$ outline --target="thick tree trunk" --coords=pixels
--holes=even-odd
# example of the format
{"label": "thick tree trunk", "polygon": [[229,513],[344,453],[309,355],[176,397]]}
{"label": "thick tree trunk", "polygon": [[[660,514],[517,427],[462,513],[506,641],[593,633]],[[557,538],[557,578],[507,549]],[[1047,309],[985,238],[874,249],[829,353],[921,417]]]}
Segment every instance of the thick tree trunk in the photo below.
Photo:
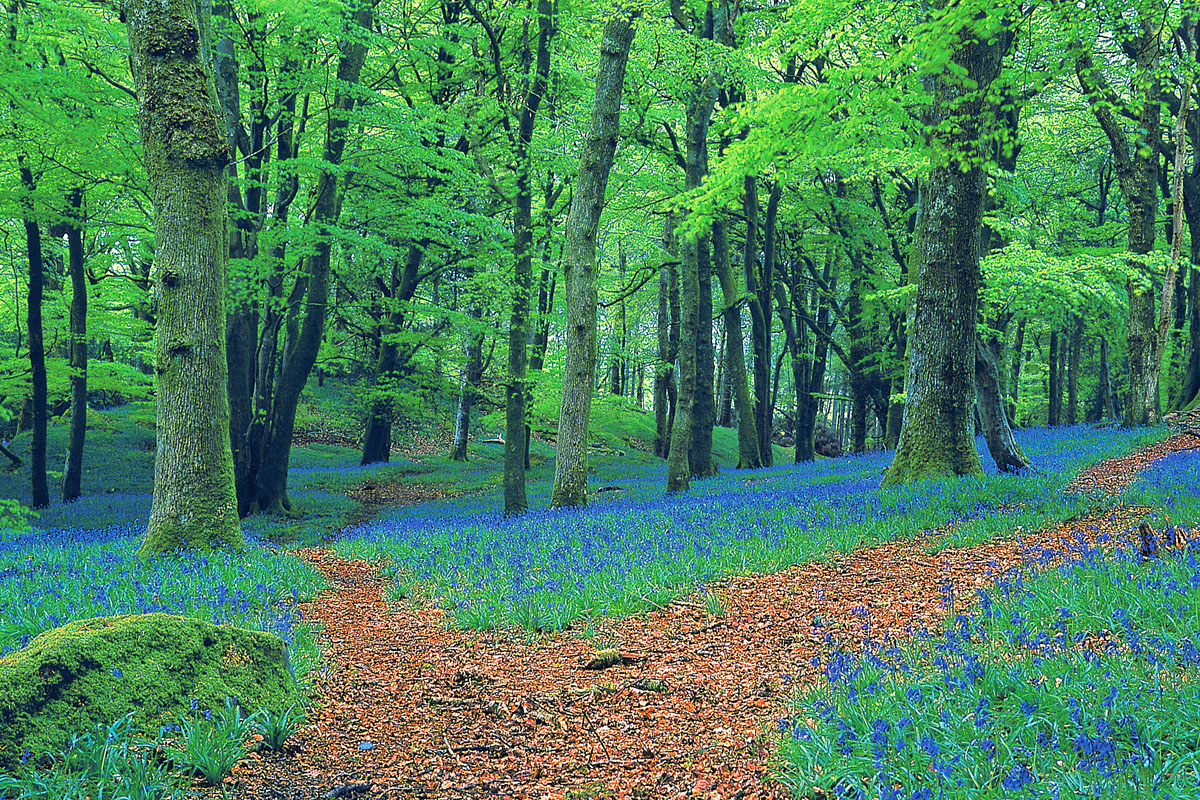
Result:
{"label": "thick tree trunk", "polygon": [[999,471],[1010,472],[1029,466],[1029,461],[1013,437],[1007,418],[1001,384],[999,362],[995,352],[1001,344],[994,339],[986,345],[982,340],[976,343],[975,383],[977,404],[981,426],[989,451]]}
{"label": "thick tree trunk", "polygon": [[225,342],[226,263],[228,258],[226,165],[231,156],[221,121],[216,92],[194,3],[183,0],[131,0],[126,7],[131,69],[138,94],[141,136],[155,219],[154,291],[156,299],[157,447],[153,498],[147,531],[138,553],[144,557],[188,547],[241,546],[242,538],[236,500],[230,439]]}
{"label": "thick tree trunk", "polygon": [[[941,156],[949,162],[935,165],[921,188],[916,245],[917,260],[916,291],[911,314],[904,422],[896,453],[884,481],[892,485],[936,475],[979,474],[981,468],[973,437],[973,410],[980,275],[979,258],[980,232],[987,177],[980,152],[985,135],[994,122],[994,110],[985,97],[1000,68],[1012,34],[993,31],[982,34],[965,28],[951,60],[959,72],[948,71],[925,79],[932,89],[933,105],[926,121],[945,149]],[[963,85],[964,79],[972,84],[969,94]]]}
{"label": "thick tree trunk", "polygon": [[[31,402],[32,432],[30,461],[31,473],[31,508],[49,507],[46,457],[47,443],[47,386],[42,317],[42,308],[44,280],[44,266],[40,228],[30,212],[24,222],[29,272],[27,308],[27,335],[32,389]],[[23,187],[31,193],[35,188],[35,181],[31,170],[22,164],[20,171]]]}
{"label": "thick tree trunk", "polygon": [[1191,407],[1200,393],[1200,175],[1195,174],[1200,170],[1200,164],[1193,164],[1193,173],[1184,177],[1184,207],[1189,233],[1189,263],[1185,270],[1188,274],[1187,307],[1187,322],[1189,333],[1186,363],[1178,397],[1173,405],[1174,410],[1180,411]]}
{"label": "thick tree trunk", "polygon": [[70,350],[71,420],[66,461],[63,477],[62,500],[68,502],[80,497],[83,457],[87,426],[87,373],[88,359],[87,336],[87,284],[85,272],[83,241],[83,191],[76,189],[68,194],[69,220],[67,231],[68,253],[68,269],[72,286],[69,323],[70,331]]}
{"label": "thick tree trunk", "polygon": [[627,62],[635,31],[634,22],[641,12],[619,8],[612,11],[603,30],[590,129],[581,150],[580,164],[567,221],[563,265],[567,302],[566,351],[551,507],[586,505],[587,501],[587,447],[596,353],[597,276],[596,237],[618,139],[622,90]]}
{"label": "thick tree trunk", "polygon": [[729,259],[725,220],[719,219],[714,222],[712,237],[714,261],[724,303],[722,311],[725,331],[725,362],[726,382],[730,386],[737,412],[738,452],[738,469],[758,469],[761,465],[753,402],[750,398],[745,360],[739,294],[736,276]]}
{"label": "thick tree trunk", "polygon": [[[285,349],[282,369],[276,382],[268,440],[258,474],[257,505],[264,512],[280,514],[292,512],[287,492],[287,474],[296,413],[301,393],[315,362],[323,333],[327,311],[333,228],[340,214],[341,203],[336,169],[323,170],[317,183],[311,221],[320,236],[307,260],[308,270],[298,282],[297,294],[303,288],[303,316],[297,315],[298,324]],[[348,138],[349,114],[355,103],[354,93],[349,87],[357,83],[367,52],[366,44],[357,35],[343,41],[337,71],[337,86],[327,127],[322,161],[332,169],[341,164]],[[361,30],[371,30],[374,7],[364,2],[352,12],[353,24]]]}

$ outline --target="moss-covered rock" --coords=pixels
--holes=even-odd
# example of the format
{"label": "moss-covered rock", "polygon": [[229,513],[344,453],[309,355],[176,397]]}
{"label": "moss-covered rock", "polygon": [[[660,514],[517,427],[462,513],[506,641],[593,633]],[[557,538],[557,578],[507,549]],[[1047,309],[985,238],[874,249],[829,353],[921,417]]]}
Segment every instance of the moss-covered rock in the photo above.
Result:
{"label": "moss-covered rock", "polygon": [[193,697],[201,708],[222,706],[225,697],[236,697],[250,712],[264,708],[280,711],[296,699],[297,689],[284,642],[275,636],[173,615],[154,613],[80,620],[41,634],[22,649],[0,659],[0,773],[16,771],[26,748],[35,758],[61,748],[71,735],[135,712],[134,725],[151,732],[188,714]]}

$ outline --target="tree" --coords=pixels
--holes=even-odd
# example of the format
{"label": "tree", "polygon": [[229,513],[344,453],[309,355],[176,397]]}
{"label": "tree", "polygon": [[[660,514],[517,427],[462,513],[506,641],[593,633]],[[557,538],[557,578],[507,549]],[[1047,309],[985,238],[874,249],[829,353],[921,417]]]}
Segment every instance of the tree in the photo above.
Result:
{"label": "tree", "polygon": [[76,188],[70,192],[68,198],[69,216],[66,231],[68,246],[68,269],[72,286],[70,313],[70,343],[69,356],[71,395],[71,419],[67,457],[63,477],[62,498],[65,503],[80,497],[83,457],[87,426],[87,371],[88,363],[87,340],[87,284],[85,272],[83,239],[84,197],[82,189]]}
{"label": "tree", "polygon": [[627,64],[640,8],[619,6],[610,13],[602,34],[590,128],[581,149],[579,170],[567,222],[563,266],[567,305],[566,356],[557,442],[556,465],[551,501],[551,507],[586,505],[587,499],[587,437],[590,420],[596,357],[596,324],[597,290],[596,235],[618,140],[622,91]]}
{"label": "tree", "polygon": [[956,22],[951,14],[967,13],[941,2],[934,6],[934,16],[955,26],[953,50],[948,67],[923,79],[931,99],[924,122],[935,147],[935,164],[921,184],[916,233],[916,289],[910,316],[904,421],[894,459],[885,476],[885,484],[898,484],[934,475],[979,473],[981,469],[973,438],[976,340],[980,282],[980,234],[987,179],[988,140],[995,116],[990,88],[999,77],[1003,59],[1013,35],[1003,20],[990,17]]}
{"label": "tree", "polygon": [[307,258],[303,286],[304,311],[299,329],[285,353],[274,396],[270,424],[271,434],[257,479],[257,505],[260,510],[281,514],[291,512],[291,503],[287,496],[287,474],[297,409],[301,393],[316,360],[324,330],[328,308],[333,230],[341,211],[338,168],[342,162],[348,140],[349,114],[357,100],[356,87],[368,50],[365,37],[372,27],[373,6],[364,0],[353,9],[348,32],[340,47],[341,53],[337,69],[337,86],[330,111],[322,157],[325,168],[318,177],[311,218],[319,236],[311,255]]}
{"label": "tree", "polygon": [[130,0],[125,12],[130,44],[130,65],[137,92],[145,164],[154,206],[157,247],[153,270],[156,303],[157,445],[153,499],[147,531],[138,553],[144,557],[184,547],[241,546],[242,538],[236,500],[229,434],[225,340],[225,288],[228,253],[225,167],[231,155],[222,126],[215,85],[209,65],[206,36],[193,4],[184,0]]}
{"label": "tree", "polygon": [[[1134,25],[1118,24],[1120,45],[1134,65],[1134,103],[1131,109],[1115,93],[1105,75],[1094,62],[1091,43],[1074,42],[1076,75],[1086,98],[1111,145],[1118,182],[1128,213],[1127,248],[1132,257],[1129,264],[1132,274],[1127,283],[1128,303],[1128,326],[1129,386],[1124,418],[1127,425],[1145,425],[1157,421],[1159,413],[1158,373],[1161,354],[1157,352],[1155,326],[1155,296],[1145,258],[1155,247],[1158,194],[1158,162],[1157,145],[1161,129],[1160,91],[1158,70],[1161,53],[1161,21],[1149,9],[1138,7]],[[1132,138],[1114,113],[1124,108],[1138,122]]]}

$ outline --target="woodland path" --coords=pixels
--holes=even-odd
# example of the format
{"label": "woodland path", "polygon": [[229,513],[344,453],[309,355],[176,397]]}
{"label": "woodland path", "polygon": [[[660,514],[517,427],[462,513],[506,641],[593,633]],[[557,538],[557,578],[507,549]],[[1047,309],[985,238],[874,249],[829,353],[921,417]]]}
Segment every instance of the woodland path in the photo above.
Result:
{"label": "woodland path", "polygon": [[[325,550],[307,550],[302,556],[326,575],[334,588],[301,607],[305,617],[321,624],[328,672],[319,682],[320,706],[290,752],[280,756],[256,755],[236,773],[241,797],[298,800],[341,797],[686,798],[784,798],[787,790],[767,780],[774,733],[793,689],[819,680],[822,660],[832,648],[859,649],[867,639],[906,639],[916,630],[937,630],[946,617],[969,606],[982,586],[1046,550],[1064,553],[1078,531],[1122,533],[1138,518],[1139,509],[1127,509],[1020,538],[929,554],[920,540],[889,543],[765,576],[730,578],[709,586],[723,598],[728,613],[714,620],[693,597],[648,614],[614,622],[589,641],[571,630],[543,638],[510,631],[480,633],[446,630],[445,613],[430,601],[387,608],[384,584],[373,565],[342,560]],[[1085,471],[1075,485],[1117,491],[1150,462],[1171,452],[1200,448],[1200,438],[1184,434]],[[598,647],[615,647],[638,660],[599,671],[583,669]]]}

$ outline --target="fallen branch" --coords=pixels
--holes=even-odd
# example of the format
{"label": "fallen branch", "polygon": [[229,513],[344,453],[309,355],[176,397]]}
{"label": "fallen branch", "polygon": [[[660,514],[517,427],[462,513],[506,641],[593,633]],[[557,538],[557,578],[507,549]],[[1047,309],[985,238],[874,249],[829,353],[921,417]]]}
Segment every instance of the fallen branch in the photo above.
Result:
{"label": "fallen branch", "polygon": [[364,793],[370,791],[370,784],[351,784],[335,787],[321,796],[321,800],[336,800],[339,798],[358,793]]}

